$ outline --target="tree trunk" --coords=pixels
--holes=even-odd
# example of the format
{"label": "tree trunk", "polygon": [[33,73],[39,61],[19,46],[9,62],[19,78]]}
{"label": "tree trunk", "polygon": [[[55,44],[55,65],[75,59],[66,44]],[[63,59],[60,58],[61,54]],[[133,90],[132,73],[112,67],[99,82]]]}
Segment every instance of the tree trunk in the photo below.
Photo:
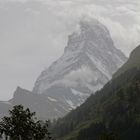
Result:
{"label": "tree trunk", "polygon": [[6,134],[5,136],[5,140],[8,140],[8,138]]}
{"label": "tree trunk", "polygon": [[19,135],[19,140],[22,140],[21,135]]}

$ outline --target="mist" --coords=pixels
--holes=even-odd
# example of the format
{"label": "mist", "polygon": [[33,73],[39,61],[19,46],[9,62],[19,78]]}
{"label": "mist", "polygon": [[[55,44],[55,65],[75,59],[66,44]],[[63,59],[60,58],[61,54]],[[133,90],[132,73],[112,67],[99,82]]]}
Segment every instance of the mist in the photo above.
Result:
{"label": "mist", "polygon": [[67,44],[67,39],[68,35],[72,33],[77,27],[78,22],[83,18],[95,18],[104,24],[109,30],[114,41],[116,47],[124,52],[127,57],[129,54],[140,42],[139,40],[140,36],[140,1],[136,0],[130,1],[132,0],[108,0],[104,1],[100,0],[52,0],[0,0],[0,63],[1,67],[0,72],[0,100],[5,100],[10,99],[13,95],[13,93],[17,86],[20,86],[27,89],[32,90],[32,88],[36,79],[42,70],[50,65],[54,61],[62,55],[64,48]]}

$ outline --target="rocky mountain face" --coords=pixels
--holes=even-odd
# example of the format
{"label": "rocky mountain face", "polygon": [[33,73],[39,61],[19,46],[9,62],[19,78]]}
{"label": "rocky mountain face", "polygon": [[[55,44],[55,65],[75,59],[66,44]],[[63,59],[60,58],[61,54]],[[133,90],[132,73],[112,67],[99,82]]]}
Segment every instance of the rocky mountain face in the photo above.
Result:
{"label": "rocky mountain face", "polygon": [[71,35],[70,35],[68,39],[68,43],[61,58],[60,58],[55,62],[47,69],[43,71],[37,80],[34,87],[33,92],[37,94],[45,95],[49,98],[50,104],[55,104],[64,111],[61,111],[57,108],[55,110],[56,114],[60,116],[65,114],[71,110],[82,104],[89,95],[100,89],[109,81],[116,70],[126,61],[126,57],[124,55],[120,50],[116,49],[114,45],[109,32],[105,26],[95,20],[89,21],[81,21],[79,25],[79,31],[75,32]]}
{"label": "rocky mountain face", "polygon": [[22,104],[30,108],[37,113],[40,118],[54,118],[63,116],[69,112],[70,110],[74,109],[82,104],[91,94],[100,89],[110,80],[112,76],[116,71],[126,60],[126,58],[122,52],[115,47],[112,40],[109,32],[107,28],[96,20],[84,20],[79,23],[79,30],[70,35],[68,39],[68,43],[64,51],[64,54],[48,68],[44,70],[38,78],[36,82],[32,92],[19,88],[15,91],[14,96],[8,103],[9,105]]}

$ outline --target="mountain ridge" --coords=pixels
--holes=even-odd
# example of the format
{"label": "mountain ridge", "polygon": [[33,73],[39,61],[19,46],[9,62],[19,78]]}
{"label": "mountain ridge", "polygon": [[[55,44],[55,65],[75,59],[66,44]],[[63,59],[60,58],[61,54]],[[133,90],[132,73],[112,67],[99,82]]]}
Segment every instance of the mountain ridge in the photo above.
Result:
{"label": "mountain ridge", "polygon": [[114,74],[114,78],[115,77],[119,75],[125,71],[126,71],[126,69],[133,67],[140,68],[140,62],[139,55],[140,49],[140,45],[138,46],[131,52],[130,57],[123,67],[120,68],[117,73]]}
{"label": "mountain ridge", "polygon": [[[65,47],[64,54],[47,69],[44,70],[38,78],[33,89],[33,92],[39,94],[45,94],[61,102],[60,107],[62,103],[66,105],[62,107],[68,112],[83,103],[88,96],[103,87],[104,84],[108,82],[111,78],[113,73],[126,61],[126,58],[121,51],[115,48],[113,41],[107,28],[102,24],[98,21],[94,20],[86,21],[81,21],[79,27],[79,31],[74,33],[70,35],[68,41],[68,45]],[[81,94],[82,96],[77,96]],[[58,96],[59,93],[59,98]]]}
{"label": "mountain ridge", "polygon": [[114,73],[126,60],[126,58],[122,52],[115,47],[113,41],[107,28],[102,24],[98,21],[94,19],[95,20],[91,20],[81,21],[79,25],[79,31],[75,32],[71,35],[69,37],[68,43],[64,51],[64,54],[47,69],[45,69],[37,79],[34,86],[33,91],[28,91],[18,87],[15,93],[13,98],[10,103],[15,104],[22,104],[29,107],[34,111],[38,113],[39,117],[45,118],[52,118],[50,119],[61,117],[82,104],[90,95],[103,87],[111,78]]}

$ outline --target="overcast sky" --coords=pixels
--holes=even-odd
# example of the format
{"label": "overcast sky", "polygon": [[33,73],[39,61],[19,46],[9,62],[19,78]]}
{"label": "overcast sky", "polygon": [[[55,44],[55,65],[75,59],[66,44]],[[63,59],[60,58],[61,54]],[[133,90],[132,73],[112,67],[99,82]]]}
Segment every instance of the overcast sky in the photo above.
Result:
{"label": "overcast sky", "polygon": [[63,54],[63,50],[67,43],[67,36],[74,31],[79,20],[83,18],[83,17],[96,18],[106,25],[110,31],[113,39],[117,48],[121,49],[128,57],[130,51],[140,43],[140,0],[0,0],[0,100],[6,100],[11,98],[16,87],[20,86],[27,89],[32,90],[32,88],[36,79],[39,75],[42,70],[47,67],[55,60]]}

